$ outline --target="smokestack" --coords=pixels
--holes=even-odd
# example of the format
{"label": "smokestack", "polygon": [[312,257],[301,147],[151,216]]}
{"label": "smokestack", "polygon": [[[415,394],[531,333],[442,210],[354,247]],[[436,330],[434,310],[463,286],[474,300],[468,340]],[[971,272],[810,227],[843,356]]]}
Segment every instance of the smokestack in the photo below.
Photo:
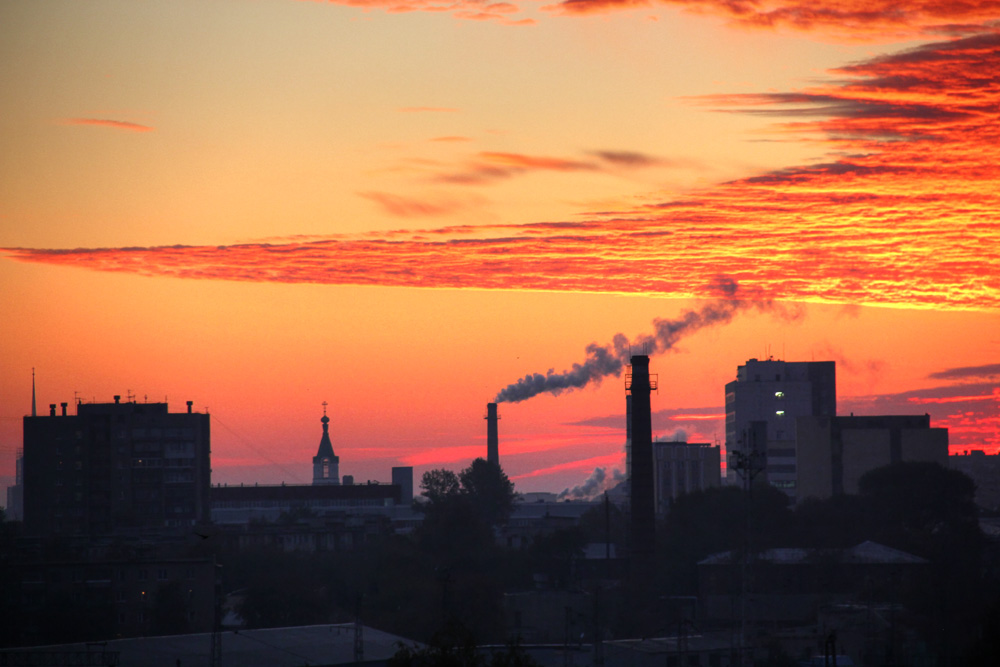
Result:
{"label": "smokestack", "polygon": [[626,388],[631,398],[631,468],[630,472],[631,514],[630,526],[632,551],[637,555],[652,555],[655,542],[655,507],[650,394],[657,382],[651,379],[649,372],[649,357],[645,355],[632,355],[631,360],[631,373],[627,376]]}
{"label": "smokestack", "polygon": [[186,402],[187,408],[187,413],[191,415],[192,411],[193,401],[188,401]]}
{"label": "smokestack", "polygon": [[626,468],[625,472],[627,480],[631,478],[631,453],[632,431],[632,398],[630,394],[626,394],[626,438],[625,442],[626,462]]}
{"label": "smokestack", "polygon": [[61,404],[60,402],[62,416],[67,416],[67,409],[68,403],[66,402],[62,402]]}
{"label": "smokestack", "polygon": [[499,467],[498,430],[498,422],[499,418],[497,408],[497,403],[494,402],[487,405],[487,461],[496,465]]}

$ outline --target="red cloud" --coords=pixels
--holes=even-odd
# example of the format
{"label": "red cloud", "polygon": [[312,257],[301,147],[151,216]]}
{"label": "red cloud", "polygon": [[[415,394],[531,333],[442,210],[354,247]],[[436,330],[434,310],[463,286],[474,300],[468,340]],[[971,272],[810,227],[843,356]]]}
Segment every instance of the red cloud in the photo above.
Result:
{"label": "red cloud", "polygon": [[[749,109],[788,116],[779,131],[810,134],[828,145],[831,157],[824,163],[786,169],[720,185],[679,199],[574,221],[485,227],[462,225],[441,229],[233,246],[122,248],[58,250],[11,248],[4,252],[13,259],[150,275],[231,280],[655,294],[678,297],[718,297],[705,278],[724,270],[744,289],[763,298],[918,308],[1000,310],[1000,189],[1000,34],[990,33],[930,45],[852,65],[837,72],[845,81],[790,94],[726,98],[731,112]],[[601,163],[515,153],[480,153],[468,176],[497,179],[532,170],[553,170],[571,173],[599,168]],[[384,206],[392,200],[368,195]]]}
{"label": "red cloud", "polygon": [[880,39],[932,34],[966,32],[1000,18],[1000,8],[994,0],[964,0],[960,2],[942,2],[938,0],[913,0],[903,3],[895,0],[563,0],[542,8],[556,14],[573,15],[597,14],[660,5],[677,7],[694,12],[723,16],[736,25],[753,28],[789,28],[797,30],[819,31],[842,37]]}
{"label": "red cloud", "polygon": [[86,125],[106,127],[135,132],[145,132],[154,131],[153,127],[131,122],[106,119],[82,118],[69,118],[63,122],[70,125]]}

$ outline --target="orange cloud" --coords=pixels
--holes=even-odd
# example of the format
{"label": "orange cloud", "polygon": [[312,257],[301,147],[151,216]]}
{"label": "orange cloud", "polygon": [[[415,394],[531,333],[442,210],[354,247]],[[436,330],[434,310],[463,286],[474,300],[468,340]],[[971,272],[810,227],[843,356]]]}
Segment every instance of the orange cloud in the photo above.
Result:
{"label": "orange cloud", "polygon": [[948,2],[936,0],[914,0],[902,3],[897,0],[564,0],[542,8],[555,14],[572,15],[600,14],[659,5],[677,7],[696,13],[712,14],[727,18],[735,25],[751,28],[785,28],[803,31],[815,31],[841,37],[882,39],[946,33],[951,34],[966,33],[1000,17],[1000,7],[992,0],[967,0]]}
{"label": "orange cloud", "polygon": [[[1000,18],[1000,8],[994,0],[913,0],[906,2],[895,0],[562,0],[540,7],[551,15],[574,17],[663,6],[676,8],[693,13],[720,16],[736,26],[751,29],[784,29],[819,33],[832,37],[851,40],[866,39],[901,39],[940,34],[969,34]],[[526,3],[494,2],[487,0],[326,0],[330,3],[364,9],[378,9],[390,13],[424,12],[448,13],[457,18],[469,20],[492,21],[505,25],[531,25],[537,22],[530,18],[516,18]]]}
{"label": "orange cloud", "polygon": [[[986,33],[925,46],[838,69],[839,82],[793,93],[701,99],[728,112],[766,113],[782,120],[775,131],[812,137],[830,147],[826,162],[789,168],[727,183],[674,200],[588,216],[585,220],[479,227],[469,225],[348,237],[228,246],[54,249],[10,248],[2,251],[12,259],[149,275],[209,279],[395,286],[656,294],[674,297],[718,297],[706,278],[724,273],[758,298],[915,308],[1000,310],[1000,189],[1000,33]],[[480,153],[469,178],[501,178],[531,170],[590,171],[599,163],[514,153]]]}
{"label": "orange cloud", "polygon": [[127,121],[123,121],[106,119],[82,118],[72,118],[64,120],[64,124],[73,125],[84,125],[106,127],[122,130],[136,132],[145,132],[154,131],[153,127]]}
{"label": "orange cloud", "polygon": [[449,215],[474,206],[480,200],[468,198],[463,199],[445,198],[417,199],[380,192],[360,192],[359,195],[378,204],[388,213],[395,216],[408,218],[419,217],[433,217]]}

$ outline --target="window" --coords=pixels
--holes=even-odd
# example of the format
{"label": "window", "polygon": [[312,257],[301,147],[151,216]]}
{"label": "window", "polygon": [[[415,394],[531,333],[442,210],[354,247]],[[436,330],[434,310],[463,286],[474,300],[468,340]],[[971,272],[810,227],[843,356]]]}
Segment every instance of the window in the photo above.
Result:
{"label": "window", "polygon": [[776,398],[783,398],[785,395],[783,391],[776,391],[774,395],[775,395]]}

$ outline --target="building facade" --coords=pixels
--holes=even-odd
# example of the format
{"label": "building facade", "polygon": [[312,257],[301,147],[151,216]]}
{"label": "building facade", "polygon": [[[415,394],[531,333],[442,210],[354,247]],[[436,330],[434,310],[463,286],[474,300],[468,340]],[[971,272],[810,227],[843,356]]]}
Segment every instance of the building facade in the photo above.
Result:
{"label": "building facade", "polygon": [[929,415],[893,416],[800,417],[796,422],[796,453],[798,465],[798,500],[812,497],[822,499],[841,494],[853,494],[858,492],[858,482],[865,473],[876,468],[905,461],[919,461],[934,462],[944,466],[948,466],[948,430],[944,428],[931,428]]}
{"label": "building facade", "polygon": [[126,532],[162,532],[209,522],[210,456],[210,415],[193,412],[189,401],[186,413],[169,413],[167,403],[122,403],[116,395],[114,403],[76,404],[77,415],[68,415],[66,402],[57,416],[55,403],[50,406],[49,416],[25,416],[23,426],[23,498],[25,534],[41,536],[92,536]]}
{"label": "building facade", "polygon": [[780,489],[794,499],[797,495],[796,421],[799,416],[836,416],[836,371],[834,361],[796,362],[751,359],[737,368],[737,379],[725,385],[726,423],[727,483],[740,484],[739,466],[734,463],[734,454],[738,452],[746,457],[754,455],[767,482]]}
{"label": "building facade", "polygon": [[653,442],[654,471],[657,514],[663,515],[679,496],[696,491],[721,486],[721,462],[720,447],[705,443],[665,442]]}

